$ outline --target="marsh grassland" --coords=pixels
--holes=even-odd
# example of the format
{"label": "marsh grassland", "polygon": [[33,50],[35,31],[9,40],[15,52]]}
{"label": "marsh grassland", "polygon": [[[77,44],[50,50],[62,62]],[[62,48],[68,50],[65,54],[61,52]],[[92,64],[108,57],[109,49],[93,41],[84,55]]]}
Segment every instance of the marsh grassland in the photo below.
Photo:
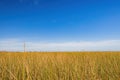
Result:
{"label": "marsh grassland", "polygon": [[0,52],[0,80],[120,80],[120,52],[28,52],[24,53],[20,52]]}

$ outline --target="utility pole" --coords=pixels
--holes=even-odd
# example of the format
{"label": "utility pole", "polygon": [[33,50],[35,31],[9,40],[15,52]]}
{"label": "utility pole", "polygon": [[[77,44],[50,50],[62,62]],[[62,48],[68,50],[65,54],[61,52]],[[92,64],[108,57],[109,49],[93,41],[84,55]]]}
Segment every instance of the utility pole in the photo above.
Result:
{"label": "utility pole", "polygon": [[26,45],[24,41],[24,54],[26,51]]}

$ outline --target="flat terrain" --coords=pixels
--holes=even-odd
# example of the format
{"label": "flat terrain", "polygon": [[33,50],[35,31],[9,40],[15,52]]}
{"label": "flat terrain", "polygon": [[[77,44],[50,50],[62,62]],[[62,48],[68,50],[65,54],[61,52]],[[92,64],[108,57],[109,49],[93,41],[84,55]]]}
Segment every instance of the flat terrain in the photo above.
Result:
{"label": "flat terrain", "polygon": [[0,52],[0,80],[120,80],[120,52],[28,52],[24,53],[20,52]]}

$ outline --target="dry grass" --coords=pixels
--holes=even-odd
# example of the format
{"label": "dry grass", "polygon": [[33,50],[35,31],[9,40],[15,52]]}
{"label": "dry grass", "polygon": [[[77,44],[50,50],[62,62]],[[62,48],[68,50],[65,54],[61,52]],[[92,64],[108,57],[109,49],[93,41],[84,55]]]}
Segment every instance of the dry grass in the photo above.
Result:
{"label": "dry grass", "polygon": [[14,53],[12,52],[0,52],[0,80],[120,80],[120,52],[53,52],[36,52],[22,53],[18,52]]}

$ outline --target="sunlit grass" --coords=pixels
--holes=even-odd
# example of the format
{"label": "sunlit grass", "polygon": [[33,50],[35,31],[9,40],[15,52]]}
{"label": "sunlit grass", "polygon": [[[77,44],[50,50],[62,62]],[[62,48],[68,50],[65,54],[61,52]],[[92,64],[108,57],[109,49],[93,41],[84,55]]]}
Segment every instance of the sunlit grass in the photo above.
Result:
{"label": "sunlit grass", "polygon": [[0,52],[0,80],[120,80],[120,52],[28,52],[24,53],[18,52]]}

